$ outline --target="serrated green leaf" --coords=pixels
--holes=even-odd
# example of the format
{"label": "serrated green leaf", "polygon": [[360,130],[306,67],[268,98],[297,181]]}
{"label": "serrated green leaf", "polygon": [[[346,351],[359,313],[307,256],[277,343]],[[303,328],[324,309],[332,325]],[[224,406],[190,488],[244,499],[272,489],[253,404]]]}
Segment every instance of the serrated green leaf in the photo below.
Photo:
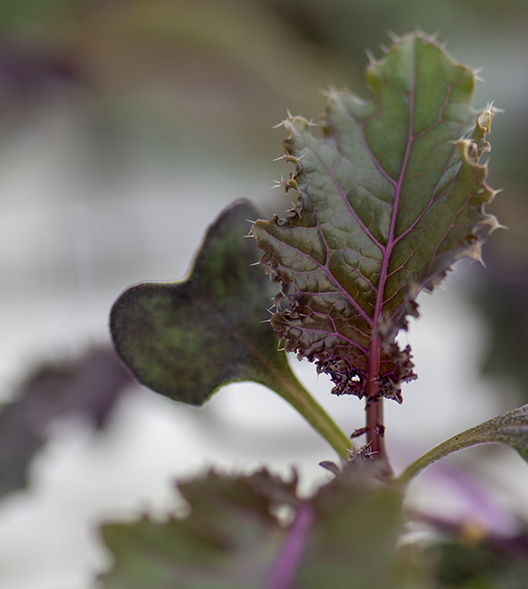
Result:
{"label": "serrated green leaf", "polygon": [[422,289],[436,287],[452,264],[463,256],[479,260],[481,241],[498,223],[482,209],[496,194],[486,183],[487,167],[478,160],[490,147],[486,137],[495,110],[490,106],[479,114],[471,106],[475,75],[472,69],[455,62],[432,38],[420,33],[398,39],[382,60],[371,63],[367,70],[367,85],[373,97],[368,102],[347,91],[330,91],[325,112],[316,125],[300,117],[290,117],[283,123],[290,134],[284,141],[285,161],[295,163],[295,171],[283,185],[286,190],[294,188],[299,200],[286,218],[255,222],[253,232],[264,255],[261,261],[282,287],[291,307],[272,316],[272,326],[286,342],[286,349],[317,363],[320,370],[329,373],[336,383],[334,392],[367,395],[367,384],[377,380],[376,395],[401,400],[399,383],[414,377],[408,350],[401,352],[393,341],[398,330],[406,326],[405,316],[416,313],[415,298]]}
{"label": "serrated green leaf", "polygon": [[517,409],[489,420],[452,437],[429,451],[408,467],[399,477],[400,482],[407,483],[423,470],[431,465],[455,452],[477,445],[496,442],[503,443],[512,447],[528,462],[528,404]]}
{"label": "serrated green leaf", "polygon": [[259,252],[253,239],[244,239],[248,232],[248,219],[256,219],[260,213],[248,201],[237,201],[222,212],[218,218],[209,228],[188,277],[184,281],[168,283],[141,283],[126,290],[114,304],[110,317],[110,328],[116,351],[140,382],[155,391],[178,401],[200,406],[221,387],[232,382],[255,381],[277,392],[299,411],[312,426],[343,456],[351,445],[348,439],[299,382],[291,371],[285,352],[279,350],[275,333],[269,326],[267,309],[277,289],[255,264]]}
{"label": "serrated green leaf", "polygon": [[[101,577],[103,589],[253,589],[291,589],[295,587],[345,589],[395,589],[413,586],[407,582],[415,569],[397,555],[396,542],[402,526],[401,495],[396,486],[380,484],[371,477],[370,465],[348,468],[333,481],[324,487],[311,499],[300,499],[296,493],[296,480],[285,482],[263,470],[247,477],[224,477],[211,473],[206,477],[179,486],[190,505],[190,516],[181,519],[173,518],[164,523],[156,523],[145,518],[135,523],[104,525],[103,535],[115,558],[114,569]],[[286,508],[291,514],[291,523],[285,524],[276,515]]]}

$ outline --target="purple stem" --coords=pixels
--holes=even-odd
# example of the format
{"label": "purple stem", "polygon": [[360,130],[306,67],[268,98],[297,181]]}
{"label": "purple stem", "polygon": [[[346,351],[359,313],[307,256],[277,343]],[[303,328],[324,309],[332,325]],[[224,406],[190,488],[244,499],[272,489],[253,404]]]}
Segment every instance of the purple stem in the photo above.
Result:
{"label": "purple stem", "polygon": [[270,577],[265,589],[289,589],[294,579],[308,536],[310,530],[315,519],[315,515],[314,511],[310,505],[306,503],[302,503],[291,526],[290,527],[285,541],[278,554],[273,566]]}

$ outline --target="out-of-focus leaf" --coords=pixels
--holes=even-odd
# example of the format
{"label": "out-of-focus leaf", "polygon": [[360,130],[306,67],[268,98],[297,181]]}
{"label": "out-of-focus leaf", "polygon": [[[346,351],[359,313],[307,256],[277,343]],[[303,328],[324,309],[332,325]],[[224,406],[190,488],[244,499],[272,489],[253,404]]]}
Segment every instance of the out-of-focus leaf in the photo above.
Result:
{"label": "out-of-focus leaf", "polygon": [[438,571],[436,577],[438,589],[528,589],[528,568],[527,553],[524,554],[524,558],[517,558],[506,551],[491,546],[485,542],[479,543],[450,542],[441,544],[435,552],[435,558],[439,559]]}
{"label": "out-of-focus leaf", "polygon": [[334,392],[365,396],[367,384],[377,379],[380,395],[401,401],[400,383],[414,377],[408,349],[402,352],[393,341],[397,331],[406,326],[405,315],[417,313],[415,299],[420,290],[436,287],[453,263],[463,257],[479,259],[481,241],[497,224],[496,218],[484,212],[484,205],[496,194],[486,183],[487,167],[478,160],[491,147],[486,140],[494,110],[491,106],[479,114],[471,106],[475,77],[473,70],[454,61],[433,39],[420,33],[398,39],[382,60],[372,62],[367,70],[367,83],[373,97],[367,102],[346,91],[329,91],[326,111],[316,125],[300,117],[290,117],[283,123],[290,134],[284,141],[285,161],[295,163],[295,172],[281,185],[298,193],[298,202],[286,218],[255,222],[253,231],[264,253],[262,260],[290,303],[287,309],[272,316],[272,325],[286,341],[286,349],[317,363],[320,370],[330,374],[336,384]]}
{"label": "out-of-focus leaf", "polygon": [[45,441],[47,429],[51,422],[58,418],[73,414],[79,414],[93,420],[98,427],[102,427],[111,408],[124,387],[132,383],[132,379],[117,359],[112,348],[93,350],[77,360],[67,362],[45,365],[24,381],[15,392],[15,401],[0,408],[0,495],[25,486],[27,482],[27,468],[34,454]]}
{"label": "out-of-focus leaf", "polygon": [[107,589],[149,589],[198,587],[217,588],[260,588],[286,533],[272,513],[272,506],[297,503],[295,492],[296,482],[284,483],[263,470],[249,477],[229,478],[210,473],[207,477],[180,485],[180,489],[192,508],[190,516],[182,519],[171,519],[165,523],[156,523],[146,518],[128,525],[106,525],[103,529],[104,539],[116,558],[114,570],[103,577],[103,586]]}
{"label": "out-of-focus leaf", "polygon": [[512,536],[497,535],[486,531],[474,522],[463,522],[459,524],[445,522],[432,518],[433,529],[441,533],[441,539],[424,550],[432,554],[428,557],[436,562],[435,578],[438,589],[528,589],[528,537],[525,531]]}
{"label": "out-of-focus leaf", "polygon": [[163,283],[141,283],[126,290],[113,305],[110,318],[111,333],[117,352],[140,382],[155,391],[178,401],[200,406],[222,386],[232,382],[253,381],[264,385],[278,393],[297,409],[320,434],[343,456],[351,443],[325,412],[302,386],[291,371],[285,351],[279,351],[276,336],[269,325],[267,309],[277,289],[259,267],[254,267],[259,252],[253,239],[244,239],[249,229],[248,219],[255,219],[259,212],[248,201],[237,201],[225,210],[209,228],[188,277],[181,282]]}
{"label": "out-of-focus leaf", "polygon": [[318,517],[309,536],[297,578],[298,586],[313,589],[328,587],[335,589],[385,588],[407,587],[403,574],[405,568],[398,558],[395,547],[402,523],[401,496],[393,487],[379,484],[368,475],[373,463],[367,463],[350,466],[339,476],[320,490],[312,501]]}
{"label": "out-of-focus leaf", "polygon": [[[205,588],[284,589],[302,587],[309,589],[328,587],[335,589],[392,589],[407,587],[412,568],[397,558],[396,540],[401,528],[401,496],[395,487],[382,484],[371,477],[370,464],[347,468],[341,475],[324,487],[311,499],[299,499],[295,492],[296,482],[286,483],[264,471],[246,477],[232,478],[209,474],[206,478],[185,483],[179,487],[192,508],[189,517],[156,523],[145,518],[135,523],[104,525],[103,535],[115,558],[113,570],[101,577],[103,589],[169,589]],[[276,517],[286,509],[289,516]]]}
{"label": "out-of-focus leaf", "polygon": [[432,570],[436,589],[528,589],[528,537],[525,524],[521,520],[517,520],[518,530],[514,535],[505,535],[503,530],[498,532],[487,525],[482,525],[477,518],[455,519],[446,519],[425,513],[410,513],[411,520],[427,527],[433,534],[428,542],[414,545],[414,549],[422,553],[424,560],[434,563]]}
{"label": "out-of-focus leaf", "polygon": [[457,451],[481,444],[497,442],[507,444],[516,450],[528,462],[528,404],[478,425],[448,439],[426,453],[406,469],[398,479],[405,484],[427,467]]}

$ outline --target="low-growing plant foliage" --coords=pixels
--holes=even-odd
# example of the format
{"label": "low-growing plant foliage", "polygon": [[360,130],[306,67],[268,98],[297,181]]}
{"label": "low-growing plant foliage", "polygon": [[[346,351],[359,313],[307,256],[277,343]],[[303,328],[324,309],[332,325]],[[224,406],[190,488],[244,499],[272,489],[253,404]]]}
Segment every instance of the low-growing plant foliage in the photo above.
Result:
{"label": "low-growing plant foliage", "polygon": [[[454,61],[435,39],[419,32],[394,40],[380,61],[372,58],[365,77],[371,96],[367,101],[348,91],[329,90],[324,114],[315,122],[294,115],[285,119],[284,160],[294,168],[281,187],[296,194],[296,203],[288,212],[263,221],[257,209],[248,201],[237,201],[224,210],[209,228],[187,278],[173,283],[142,283],[126,290],[112,307],[110,325],[116,351],[140,383],[179,402],[201,405],[228,383],[254,380],[279,394],[301,414],[338,454],[337,460],[321,463],[336,476],[310,499],[298,496],[296,478],[287,482],[263,470],[248,476],[223,476],[213,473],[178,486],[191,507],[190,516],[159,523],[146,517],[132,524],[104,526],[104,538],[117,559],[112,571],[100,577],[104,588],[227,587],[279,589],[310,588],[465,587],[464,575],[445,581],[457,542],[442,550],[437,574],[420,546],[400,542],[404,521],[401,503],[407,483],[426,467],[455,451],[489,442],[507,443],[528,460],[528,405],[478,425],[438,445],[395,477],[384,447],[383,402],[403,402],[404,384],[415,377],[410,347],[400,348],[395,336],[407,326],[408,315],[418,316],[417,296],[423,289],[430,291],[440,284],[453,264],[462,258],[481,259],[481,244],[500,223],[484,209],[497,193],[487,183],[487,137],[496,109],[490,104],[480,111],[472,107],[475,71]],[[317,371],[330,375],[335,395],[354,395],[366,405],[366,423],[350,425],[353,439],[365,435],[364,444],[354,444],[296,378],[289,366],[287,351],[313,362]],[[527,566],[502,553],[486,587],[498,587],[507,569],[522,577]],[[494,551],[489,537],[474,549]]]}

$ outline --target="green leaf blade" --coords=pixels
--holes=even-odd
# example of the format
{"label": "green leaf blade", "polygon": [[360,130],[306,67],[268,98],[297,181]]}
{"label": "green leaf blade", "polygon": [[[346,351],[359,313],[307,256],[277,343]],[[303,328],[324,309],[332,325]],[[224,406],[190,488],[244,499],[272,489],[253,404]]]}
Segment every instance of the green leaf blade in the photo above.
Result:
{"label": "green leaf blade", "polygon": [[258,268],[250,267],[255,261],[254,241],[242,239],[249,227],[248,219],[258,216],[256,209],[248,202],[239,202],[225,211],[209,229],[191,272],[186,280],[173,283],[142,283],[128,289],[115,303],[111,313],[110,326],[117,351],[141,383],[162,394],[193,405],[201,405],[219,388],[227,383],[251,380],[265,384],[268,378],[264,366],[267,362],[280,370],[288,369],[284,354],[278,354],[276,339],[266,323],[266,309],[274,296],[274,287]]}
{"label": "green leaf blade", "polygon": [[367,102],[346,91],[331,91],[319,125],[323,137],[312,134],[312,123],[295,116],[283,122],[290,135],[284,140],[285,160],[295,164],[295,171],[282,187],[296,189],[299,201],[287,218],[255,222],[253,232],[264,255],[261,262],[269,266],[291,308],[273,315],[272,325],[286,341],[286,349],[318,363],[320,369],[330,374],[336,383],[354,377],[360,380],[336,391],[364,395],[373,340],[382,339],[379,377],[384,395],[399,400],[399,382],[414,378],[408,352],[400,352],[393,342],[397,332],[406,326],[405,315],[416,312],[415,297],[424,288],[431,289],[440,282],[451,265],[462,257],[480,258],[480,244],[484,233],[498,226],[495,218],[483,212],[483,204],[490,201],[495,193],[486,183],[487,168],[479,162],[480,155],[490,147],[485,138],[493,112],[492,107],[479,114],[471,108],[475,72],[453,61],[434,40],[420,33],[399,39],[382,60],[369,65],[366,81],[374,97]]}
{"label": "green leaf blade", "polygon": [[286,534],[271,512],[271,505],[279,499],[296,504],[297,500],[295,495],[296,479],[291,483],[282,482],[264,470],[248,477],[230,478],[209,473],[207,477],[180,484],[180,490],[193,509],[187,518],[172,518],[162,523],[145,518],[130,524],[107,524],[103,529],[104,538],[115,557],[114,569],[101,577],[104,589],[163,589],[170,588],[260,589]]}
{"label": "green leaf blade", "polygon": [[153,390],[174,400],[197,406],[203,405],[218,389],[229,383],[253,381],[268,387],[288,401],[343,458],[351,445],[350,441],[323,409],[304,388],[290,369],[286,353],[278,350],[277,336],[270,327],[268,310],[277,288],[255,263],[258,259],[258,250],[253,239],[244,239],[248,232],[249,220],[257,218],[259,213],[249,201],[237,201],[227,208],[209,228],[187,279],[177,282],[137,284],[126,290],[114,304],[110,317],[110,329],[116,351],[139,382]]}

